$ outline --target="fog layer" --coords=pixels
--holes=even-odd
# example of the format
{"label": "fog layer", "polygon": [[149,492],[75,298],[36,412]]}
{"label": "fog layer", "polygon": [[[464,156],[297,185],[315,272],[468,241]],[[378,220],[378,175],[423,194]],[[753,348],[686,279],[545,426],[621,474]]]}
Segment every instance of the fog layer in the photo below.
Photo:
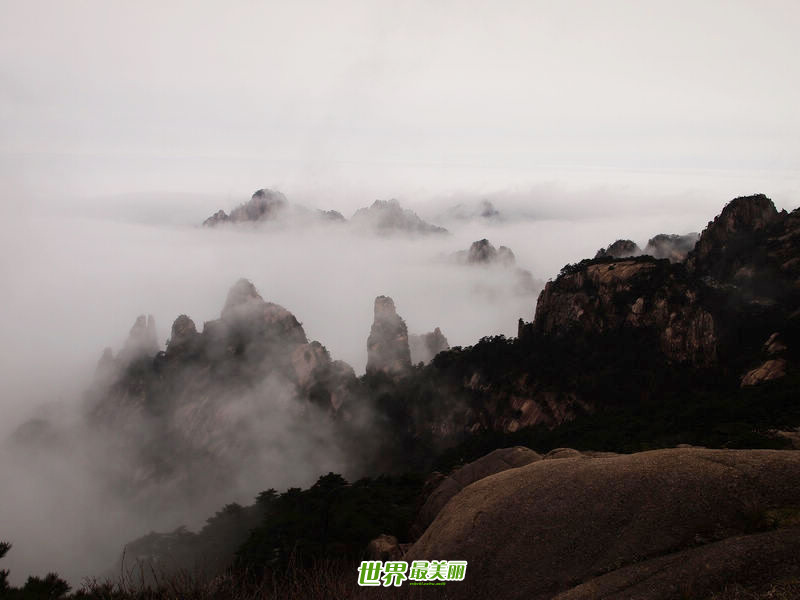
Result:
{"label": "fog layer", "polygon": [[[77,583],[81,577],[98,573],[110,565],[124,542],[153,529],[168,530],[183,524],[193,526],[225,502],[249,503],[259,490],[309,484],[321,473],[346,468],[323,426],[311,436],[297,432],[291,406],[277,383],[268,387],[275,398],[268,414],[257,411],[251,397],[239,394],[224,401],[234,423],[249,423],[270,439],[270,451],[253,457],[234,485],[186,503],[168,504],[174,490],[167,484],[140,498],[121,503],[107,488],[109,471],[117,477],[134,463],[113,441],[85,430],[83,397],[104,347],[120,348],[138,314],[155,316],[159,344],[164,347],[173,319],[185,313],[201,328],[203,322],[218,318],[230,286],[241,276],[252,281],[265,299],[288,308],[302,324],[309,338],[324,343],[334,359],[345,360],[363,374],[375,296],[390,295],[412,334],[440,328],[452,346],[472,344],[485,335],[516,335],[517,318],[533,319],[536,291],[519,291],[514,269],[460,264],[452,255],[481,238],[512,248],[518,267],[529,270],[537,281],[554,277],[562,265],[588,257],[620,236],[643,243],[657,233],[699,231],[727,198],[717,199],[705,214],[702,205],[696,212],[634,209],[605,192],[575,196],[572,211],[552,203],[550,215],[520,196],[498,194],[493,200],[503,218],[436,221],[453,203],[476,201],[471,197],[447,197],[409,204],[431,221],[446,226],[451,233],[425,236],[375,235],[340,224],[283,223],[210,229],[197,226],[207,214],[208,198],[195,205],[166,196],[160,208],[164,224],[132,219],[129,213],[83,210],[83,217],[46,210],[23,211],[5,219],[2,228],[0,266],[4,300],[0,330],[6,348],[0,357],[0,393],[3,415],[0,432],[4,440],[30,417],[46,417],[57,429],[43,431],[43,446],[24,455],[3,445],[0,461],[4,476],[15,483],[0,489],[0,534],[16,545],[5,561],[15,582],[32,573],[56,570]],[[328,209],[344,208],[322,199],[310,205]],[[216,207],[231,209],[235,204],[220,198]],[[140,424],[144,445],[149,435],[146,424]]]}

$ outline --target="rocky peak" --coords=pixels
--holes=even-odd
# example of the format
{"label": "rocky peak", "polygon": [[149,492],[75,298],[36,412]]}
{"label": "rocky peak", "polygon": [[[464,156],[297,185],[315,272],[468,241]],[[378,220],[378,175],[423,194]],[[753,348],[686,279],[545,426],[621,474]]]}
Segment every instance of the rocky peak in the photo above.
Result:
{"label": "rocky peak", "polygon": [[480,263],[484,264],[494,262],[497,258],[497,251],[493,245],[485,238],[472,243],[468,251],[467,260],[470,263]]}
{"label": "rocky peak", "polygon": [[245,279],[239,279],[229,291],[221,316],[223,323],[234,332],[247,339],[259,337],[304,344],[308,341],[301,325],[290,311],[279,305],[265,301],[251,282]]}
{"label": "rocky peak", "polygon": [[438,326],[434,331],[419,335],[413,334],[409,335],[409,345],[412,364],[417,364],[421,362],[427,365],[439,352],[450,349],[448,341]]}
{"label": "rocky peak", "polygon": [[472,265],[500,265],[506,267],[514,266],[516,262],[516,258],[512,250],[505,246],[495,247],[487,238],[473,242],[468,250],[462,250],[454,253],[453,258],[455,261]]}
{"label": "rocky peak", "polygon": [[644,253],[659,259],[665,258],[673,262],[680,262],[686,259],[687,255],[694,247],[699,237],[699,233],[690,233],[685,235],[665,234],[659,234],[650,239],[647,244]]}
{"label": "rocky peak", "polygon": [[260,189],[255,192],[249,201],[242,204],[232,210],[229,216],[224,210],[220,210],[204,221],[203,226],[211,227],[230,222],[234,223],[263,221],[277,218],[288,206],[287,200],[282,193],[268,189]]}
{"label": "rocky peak", "polygon": [[287,204],[286,198],[282,193],[268,189],[260,189],[253,194],[250,200],[236,208],[231,212],[230,219],[235,222],[268,220],[276,217],[280,211],[286,208]]}
{"label": "rocky peak", "polygon": [[265,302],[251,281],[241,278],[231,288],[228,293],[221,315],[223,320],[230,320],[235,319],[238,313],[251,307],[256,306],[260,307]]}
{"label": "rocky peak", "polygon": [[154,356],[159,350],[156,327],[154,319],[152,315],[140,315],[136,320],[129,333],[129,335],[118,357],[120,363],[124,364],[128,364],[141,358]]}
{"label": "rocky peak", "polygon": [[[739,197],[728,203],[717,217],[706,226],[689,258],[688,263],[691,269],[703,271],[716,277],[723,277],[731,274],[720,272],[721,263],[729,262],[724,258],[732,244],[737,245],[737,240],[764,230],[777,219],[779,214],[771,200],[762,194]],[[746,256],[740,256],[739,260],[745,260]],[[743,254],[737,250],[736,254]]]}
{"label": "rocky peak", "polygon": [[642,251],[634,241],[625,239],[618,239],[606,248],[598,250],[595,256],[595,258],[607,257],[622,258],[641,255]]}
{"label": "rocky peak", "polygon": [[367,373],[381,372],[394,376],[403,374],[411,367],[411,360],[407,327],[403,319],[397,314],[394,302],[389,296],[378,296],[375,301],[374,310],[374,320],[367,344],[368,350]]}
{"label": "rocky peak", "polygon": [[187,349],[198,337],[198,333],[194,322],[187,315],[183,314],[178,317],[174,322],[172,326],[170,339],[167,346],[167,353],[172,354]]}
{"label": "rocky peak", "polygon": [[106,347],[98,361],[95,371],[94,380],[96,385],[108,385],[113,379],[117,372],[117,364],[114,358],[112,348]]}
{"label": "rocky peak", "polygon": [[446,229],[428,223],[411,210],[402,208],[397,199],[391,199],[387,201],[377,200],[368,208],[361,208],[353,215],[352,223],[380,232],[400,232],[420,234],[441,233],[447,233]]}
{"label": "rocky peak", "polygon": [[227,222],[231,219],[225,211],[220,209],[210,217],[203,222],[203,226],[208,227],[213,227]]}
{"label": "rocky peak", "polygon": [[714,219],[703,233],[704,236],[723,231],[729,233],[740,231],[754,231],[762,229],[775,220],[778,214],[773,202],[763,194],[735,198],[725,206],[719,216]]}

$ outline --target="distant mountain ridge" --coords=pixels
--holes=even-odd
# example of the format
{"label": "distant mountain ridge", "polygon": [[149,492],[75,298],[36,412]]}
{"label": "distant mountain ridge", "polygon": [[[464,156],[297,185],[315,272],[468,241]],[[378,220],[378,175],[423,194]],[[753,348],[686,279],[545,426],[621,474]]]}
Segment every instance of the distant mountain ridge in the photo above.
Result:
{"label": "distant mountain ridge", "polygon": [[371,206],[358,209],[349,222],[339,211],[329,210],[309,209],[301,206],[290,204],[282,193],[268,189],[260,189],[253,194],[250,200],[236,207],[228,214],[223,210],[219,210],[204,221],[203,227],[216,227],[228,224],[253,224],[273,222],[326,223],[347,223],[359,229],[377,233],[436,234],[448,233],[446,229],[426,222],[411,210],[403,208],[396,199],[386,200],[376,200]]}
{"label": "distant mountain ridge", "polygon": [[[166,501],[187,502],[198,495],[226,489],[278,465],[309,464],[320,473],[335,459],[357,474],[442,470],[500,447],[523,442],[534,449],[559,447],[626,452],[687,443],[723,447],[782,447],[800,424],[796,390],[800,384],[800,210],[778,211],[765,195],[732,199],[706,227],[684,261],[648,256],[601,256],[566,266],[540,293],[533,322],[520,321],[517,338],[487,337],[468,347],[450,347],[440,329],[413,339],[392,298],[376,297],[371,331],[353,332],[367,339],[367,373],[359,378],[348,364],[333,359],[322,344],[308,339],[300,321],[286,308],[264,300],[250,281],[240,279],[231,289],[219,317],[198,328],[186,314],[175,319],[166,349],[158,348],[153,318],[139,317],[120,353],[103,352],[94,386],[86,393],[87,419],[91,431],[111,438],[119,471],[111,474],[122,498],[152,502],[144,490],[160,495],[169,483],[179,491]],[[24,449],[46,437],[57,448],[60,434],[42,424],[20,429],[13,443]],[[500,260],[500,253],[484,238],[465,253],[480,268]],[[280,199],[265,199],[264,213],[280,209]],[[429,363],[417,365],[421,349]]]}

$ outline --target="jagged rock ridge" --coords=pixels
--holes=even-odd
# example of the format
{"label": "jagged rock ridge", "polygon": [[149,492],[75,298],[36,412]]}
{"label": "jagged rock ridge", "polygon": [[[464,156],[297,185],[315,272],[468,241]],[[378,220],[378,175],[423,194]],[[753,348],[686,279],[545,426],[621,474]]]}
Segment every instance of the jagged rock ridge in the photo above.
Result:
{"label": "jagged rock ridge", "polygon": [[[131,362],[130,340],[116,360],[105,353],[96,381],[88,395],[89,419],[94,428],[113,432],[122,446],[130,449],[132,464],[125,485],[141,491],[154,482],[168,480],[179,489],[191,490],[201,481],[210,483],[240,476],[237,465],[252,453],[251,468],[258,468],[258,455],[276,452],[273,437],[257,430],[273,421],[289,428],[321,429],[334,418],[344,418],[358,392],[356,374],[348,364],[332,360],[327,350],[318,342],[309,342],[301,324],[289,310],[264,300],[251,282],[241,279],[230,289],[219,319],[206,322],[200,332],[188,315],[180,315],[173,324],[170,338],[164,351],[149,343]],[[151,340],[152,322],[139,318],[130,338]],[[140,427],[152,437],[148,446],[142,446]],[[186,469],[180,466],[186,461],[193,467]]]}
{"label": "jagged rock ridge", "polygon": [[446,229],[426,222],[411,210],[402,208],[396,199],[391,199],[387,201],[377,200],[369,207],[358,209],[351,219],[351,223],[362,228],[384,233],[439,234],[448,233]]}
{"label": "jagged rock ridge", "polygon": [[[322,223],[322,224],[349,223],[339,211],[329,210],[309,209],[302,206],[290,204],[284,195],[278,191],[267,189],[260,189],[253,194],[250,200],[233,209],[229,215],[223,210],[219,210],[203,222],[204,227],[215,227],[226,224],[261,223],[271,222],[307,224]],[[370,206],[358,210],[349,222],[353,227],[378,233],[435,234],[447,233],[446,229],[426,222],[411,210],[402,208],[397,200],[393,199],[387,201],[377,200]]]}
{"label": "jagged rock ridge", "polygon": [[685,260],[699,238],[699,233],[690,233],[685,235],[667,234],[659,234],[650,239],[643,251],[634,241],[621,239],[614,242],[606,248],[602,248],[597,251],[595,258],[609,257],[614,258],[624,258],[647,255],[660,259],[667,259],[671,262],[680,262]]}
{"label": "jagged rock ridge", "polygon": [[203,222],[204,227],[214,227],[225,224],[262,223],[294,219],[301,222],[344,222],[345,218],[338,212],[334,210],[314,210],[291,204],[281,192],[269,189],[260,189],[253,194],[250,200],[234,208],[229,215],[223,210],[219,210]]}

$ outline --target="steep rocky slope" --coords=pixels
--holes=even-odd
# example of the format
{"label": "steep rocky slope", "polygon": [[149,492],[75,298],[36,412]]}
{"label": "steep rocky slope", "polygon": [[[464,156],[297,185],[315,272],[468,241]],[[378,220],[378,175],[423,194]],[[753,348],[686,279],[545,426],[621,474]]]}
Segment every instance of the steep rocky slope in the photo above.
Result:
{"label": "steep rocky slope", "polygon": [[559,594],[559,598],[676,598],[691,593],[703,598],[731,583],[764,583],[800,573],[800,537],[796,523],[800,494],[800,452],[675,449],[620,456],[590,457],[574,453],[534,462],[477,480],[452,498],[404,558],[409,561],[456,557],[469,563],[464,583],[447,585],[450,598],[485,598],[501,590],[504,598],[550,599]]}
{"label": "steep rocky slope", "polygon": [[368,358],[366,369],[368,374],[380,372],[392,376],[407,374],[411,366],[411,361],[407,327],[404,320],[398,315],[393,300],[385,296],[380,296],[375,299],[374,310],[374,319],[367,342]]}
{"label": "steep rocky slope", "polygon": [[669,359],[699,366],[712,364],[716,359],[716,340],[713,317],[703,304],[700,297],[701,292],[689,279],[683,269],[675,268],[668,262],[643,257],[635,259],[597,261],[563,273],[557,280],[548,283],[540,296],[534,321],[534,330],[540,336],[600,334],[626,327],[648,329],[658,332],[660,348]]}
{"label": "steep rocky slope", "polygon": [[[134,355],[131,348],[141,348],[141,338],[150,339],[151,324],[140,318],[122,352],[115,359],[107,350],[98,368],[98,376],[87,396],[87,417],[94,431],[112,436],[121,455],[120,477],[125,479],[121,486],[140,491],[160,481],[169,481],[178,494],[237,480],[244,475],[237,465],[249,457],[248,470],[257,469],[261,460],[283,460],[283,453],[292,443],[314,446],[306,432],[316,430],[322,446],[333,419],[342,417],[349,400],[357,394],[358,383],[352,368],[340,361],[333,361],[325,348],[317,342],[309,342],[300,323],[287,309],[264,300],[249,281],[241,280],[231,288],[219,319],[206,322],[200,332],[189,317],[181,314],[174,322],[166,350],[160,351],[151,343]],[[297,437],[287,433],[300,426]],[[342,449],[330,448],[331,457]]]}

